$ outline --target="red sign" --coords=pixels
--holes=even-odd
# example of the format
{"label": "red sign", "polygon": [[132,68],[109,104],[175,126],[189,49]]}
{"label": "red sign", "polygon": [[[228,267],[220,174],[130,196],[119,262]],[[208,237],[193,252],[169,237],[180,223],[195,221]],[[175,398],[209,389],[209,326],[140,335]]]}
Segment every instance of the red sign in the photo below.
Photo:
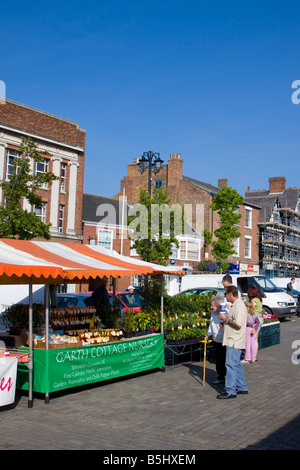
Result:
{"label": "red sign", "polygon": [[248,265],[247,268],[248,271],[253,271],[254,269],[254,265]]}

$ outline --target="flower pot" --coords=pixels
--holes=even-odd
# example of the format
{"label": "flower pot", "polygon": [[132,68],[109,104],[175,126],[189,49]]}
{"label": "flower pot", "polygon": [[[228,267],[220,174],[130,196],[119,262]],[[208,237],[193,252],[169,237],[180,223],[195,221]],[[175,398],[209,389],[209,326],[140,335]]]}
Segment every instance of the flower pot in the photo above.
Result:
{"label": "flower pot", "polygon": [[134,335],[133,334],[132,330],[124,330],[124,338],[130,338]]}

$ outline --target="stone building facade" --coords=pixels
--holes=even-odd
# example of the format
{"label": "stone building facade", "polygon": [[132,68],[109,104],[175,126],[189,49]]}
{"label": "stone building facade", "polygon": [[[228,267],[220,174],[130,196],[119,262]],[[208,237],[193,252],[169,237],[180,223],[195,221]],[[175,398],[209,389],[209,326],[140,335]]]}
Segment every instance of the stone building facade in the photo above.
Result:
{"label": "stone building facade", "polygon": [[[39,211],[29,205],[27,201],[23,201],[23,207],[30,211],[34,211],[46,223],[51,223],[51,233],[53,241],[77,243],[82,243],[82,203],[85,151],[85,131],[76,123],[7,99],[0,106],[0,179],[4,181],[12,170],[10,166],[14,159],[22,156],[19,151],[22,136],[29,138],[36,143],[37,148],[41,155],[45,154],[44,161],[32,171],[49,171],[55,174],[58,178],[50,187],[40,188],[37,193],[42,196],[43,208]],[[3,195],[0,189],[0,201],[3,205]]]}

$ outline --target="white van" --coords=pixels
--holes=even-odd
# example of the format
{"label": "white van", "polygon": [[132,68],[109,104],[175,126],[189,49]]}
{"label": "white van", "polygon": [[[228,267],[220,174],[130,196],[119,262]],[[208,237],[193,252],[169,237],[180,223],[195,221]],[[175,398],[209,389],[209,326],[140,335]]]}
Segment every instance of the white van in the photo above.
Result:
{"label": "white van", "polygon": [[[250,286],[256,286],[261,293],[263,304],[263,308],[267,314],[277,315],[281,319],[297,314],[297,306],[294,298],[284,292],[271,281],[268,277],[261,275],[232,275],[232,281],[235,286],[237,286],[243,298],[247,298],[247,291]],[[203,274],[205,275],[187,275],[182,277],[180,285],[179,292],[196,287],[216,287],[223,288],[222,280],[224,275],[215,274],[209,275]]]}

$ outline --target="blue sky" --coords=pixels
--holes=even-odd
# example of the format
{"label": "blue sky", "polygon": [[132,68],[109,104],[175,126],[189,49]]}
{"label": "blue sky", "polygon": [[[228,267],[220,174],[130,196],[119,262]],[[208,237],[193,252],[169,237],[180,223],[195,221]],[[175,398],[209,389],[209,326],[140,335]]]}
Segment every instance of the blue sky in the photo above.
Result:
{"label": "blue sky", "polygon": [[7,98],[77,122],[86,130],[85,192],[111,197],[120,190],[120,181],[127,172],[127,165],[145,151],[160,152],[162,160],[167,161],[170,154],[181,153],[183,161],[183,174],[217,186],[218,178],[228,178],[229,184],[243,195],[247,189],[267,189],[269,176],[285,176],[289,187],[299,187],[300,119],[300,106],[292,103],[292,82],[300,79],[300,3],[295,1],[261,1],[141,0],[31,1],[25,2],[17,0],[12,3],[6,2],[0,6],[1,25],[0,32],[1,55],[0,66],[0,80],[5,81]]}

